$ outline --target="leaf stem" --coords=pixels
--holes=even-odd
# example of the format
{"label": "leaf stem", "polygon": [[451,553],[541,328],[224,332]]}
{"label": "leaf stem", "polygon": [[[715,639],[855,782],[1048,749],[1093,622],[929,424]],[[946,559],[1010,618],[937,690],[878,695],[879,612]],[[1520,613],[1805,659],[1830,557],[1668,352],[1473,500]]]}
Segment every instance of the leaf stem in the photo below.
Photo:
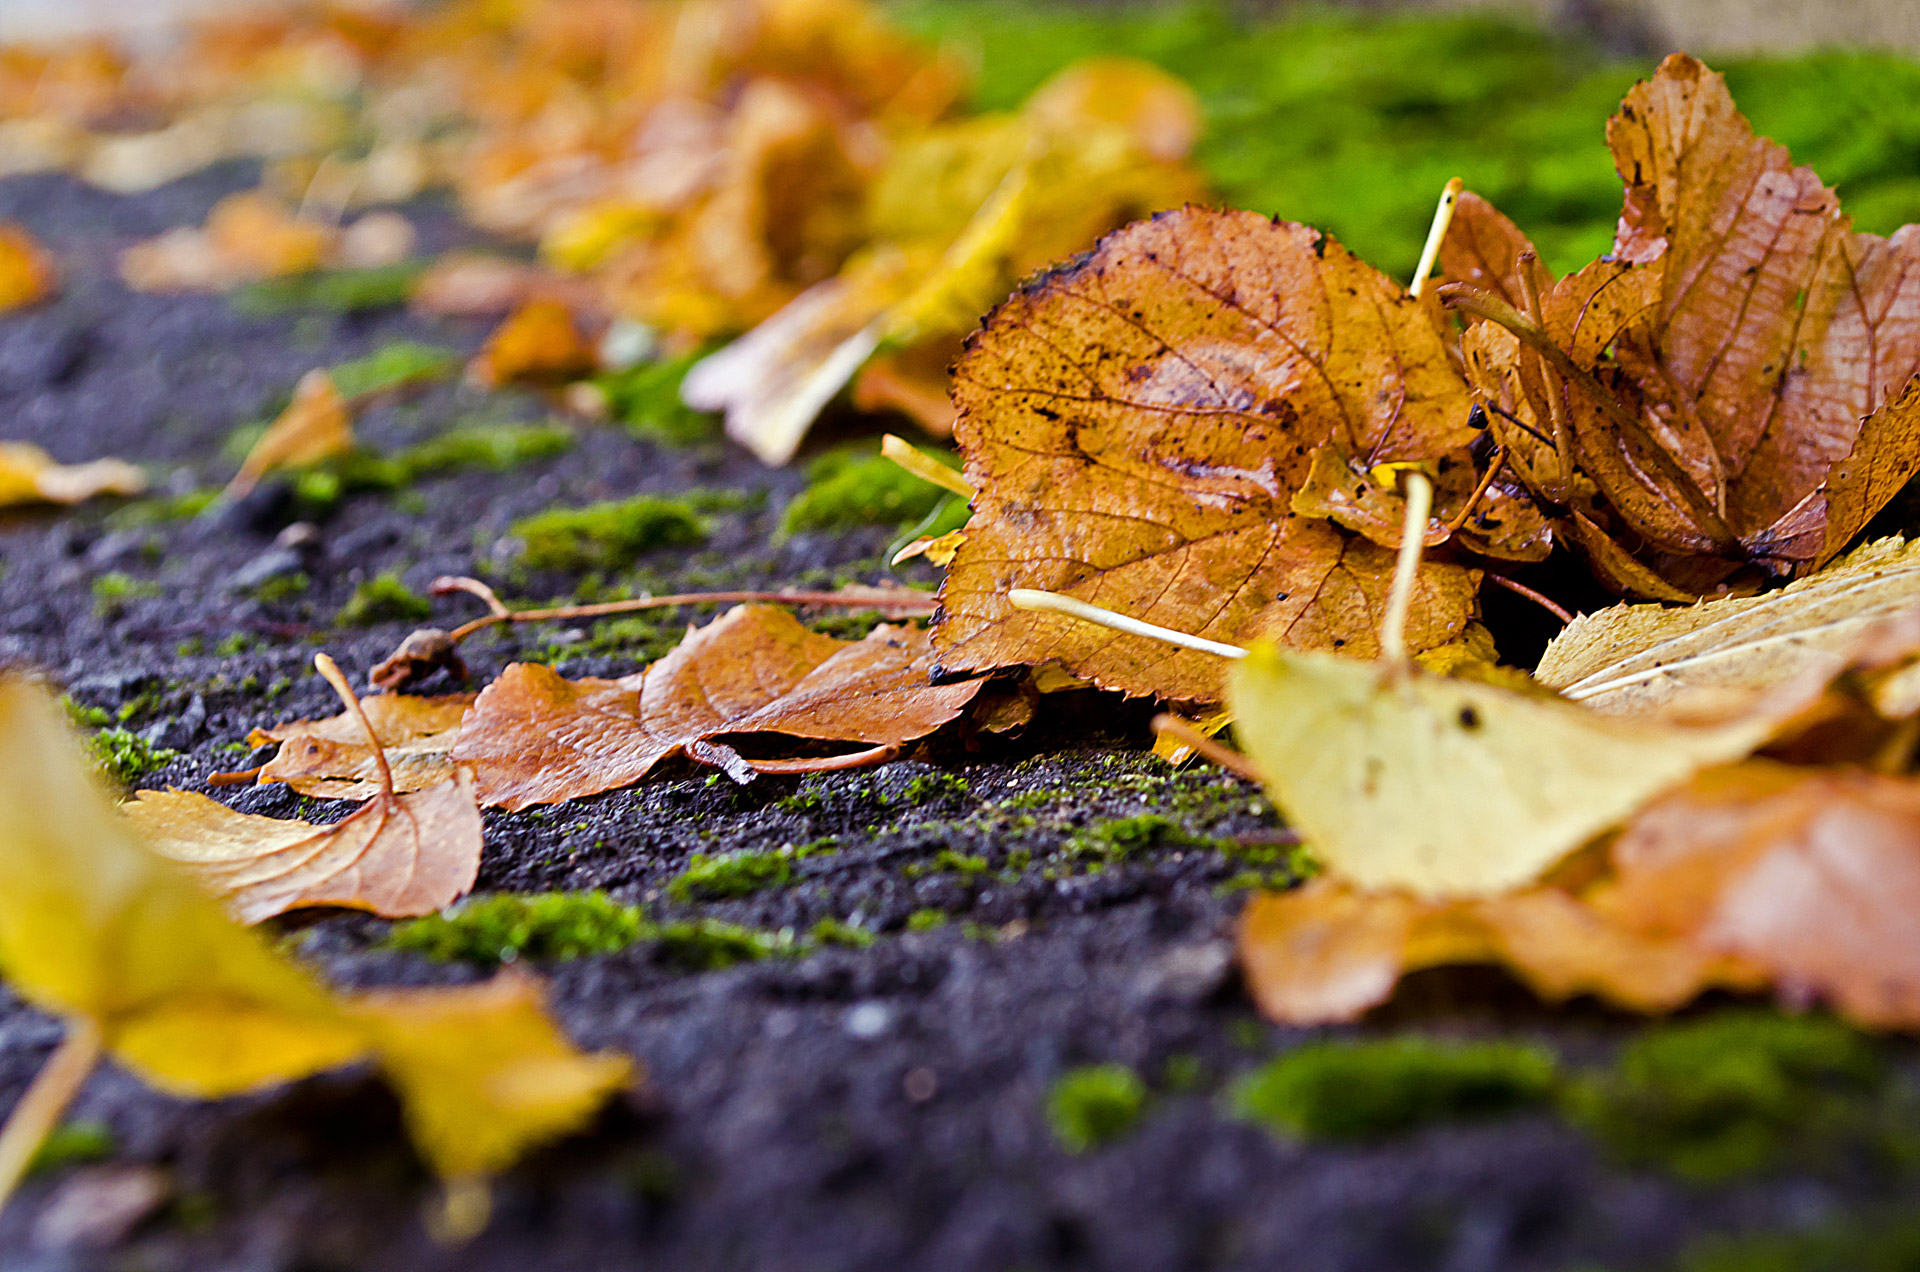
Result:
{"label": "leaf stem", "polygon": [[391,799],[395,793],[395,783],[385,752],[385,746],[375,731],[350,683],[335,661],[323,652],[315,654],[314,663],[316,669],[334,690],[365,732],[378,767],[380,783],[384,797]]}
{"label": "leaf stem", "polygon": [[1245,755],[1230,748],[1203,733],[1190,722],[1170,713],[1163,713],[1154,717],[1150,725],[1155,733],[1172,737],[1195,754],[1230,772],[1256,783],[1261,783],[1263,779]]}
{"label": "leaf stem", "polygon": [[1437,261],[1442,244],[1450,227],[1463,185],[1462,179],[1456,177],[1448,181],[1442,192],[1416,271],[1407,292],[1416,299],[1420,297]]}
{"label": "leaf stem", "polygon": [[501,623],[561,621],[710,603],[785,603],[806,606],[842,606],[880,610],[898,618],[933,614],[938,604],[933,596],[920,597],[903,588],[900,596],[846,595],[838,592],[736,591],[682,594],[534,610],[508,611],[482,582],[466,578],[444,577],[436,580],[430,589],[435,595],[464,590],[487,600],[493,612],[463,624],[447,634],[455,645],[479,630]]}
{"label": "leaf stem", "polygon": [[34,1156],[85,1083],[104,1050],[101,1024],[89,1016],[70,1019],[67,1033],[0,1128],[0,1208],[6,1202],[32,1162]]}
{"label": "leaf stem", "polygon": [[1061,594],[1036,589],[1014,588],[1007,593],[1008,602],[1016,609],[1059,614],[1128,634],[1157,640],[1184,648],[1232,659],[1245,658],[1248,652],[1245,648],[1212,640],[1152,624]]}
{"label": "leaf stem", "polygon": [[913,475],[971,501],[977,491],[961,474],[933,459],[904,439],[892,434],[883,435],[881,450],[882,455]]}
{"label": "leaf stem", "polygon": [[1405,632],[1418,570],[1424,546],[1423,531],[1429,520],[1434,487],[1425,474],[1411,470],[1406,473],[1406,509],[1404,527],[1387,604],[1379,632],[1382,662],[1403,669],[1408,661],[1405,645]]}
{"label": "leaf stem", "polygon": [[1539,591],[1494,572],[1487,572],[1486,580],[1535,603],[1558,619],[1563,626],[1572,623],[1577,616]]}

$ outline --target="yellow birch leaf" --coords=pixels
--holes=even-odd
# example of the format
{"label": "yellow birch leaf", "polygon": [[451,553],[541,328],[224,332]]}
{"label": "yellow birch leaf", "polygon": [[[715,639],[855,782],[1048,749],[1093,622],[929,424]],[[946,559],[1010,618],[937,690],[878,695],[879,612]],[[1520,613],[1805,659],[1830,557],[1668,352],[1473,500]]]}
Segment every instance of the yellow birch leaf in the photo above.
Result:
{"label": "yellow birch leaf", "polygon": [[73,465],[61,465],[42,449],[29,443],[0,442],[0,506],[37,503],[76,504],[102,494],[137,495],[146,489],[146,475],[139,467],[117,459],[101,459]]}
{"label": "yellow birch leaf", "polygon": [[226,492],[228,498],[241,498],[269,473],[290,466],[312,463],[351,450],[354,444],[351,410],[327,371],[316,369],[301,377],[289,407],[277,417],[246,456]]}

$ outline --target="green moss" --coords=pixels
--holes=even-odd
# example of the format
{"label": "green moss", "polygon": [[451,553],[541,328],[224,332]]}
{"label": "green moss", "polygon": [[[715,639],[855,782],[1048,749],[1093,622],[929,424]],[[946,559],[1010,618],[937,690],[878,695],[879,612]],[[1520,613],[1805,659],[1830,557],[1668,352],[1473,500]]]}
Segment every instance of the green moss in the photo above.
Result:
{"label": "green moss", "polygon": [[855,949],[864,949],[870,947],[876,939],[872,933],[862,928],[830,916],[819,919],[808,934],[809,942],[818,945],[833,945]]}
{"label": "green moss", "polygon": [[1909,1212],[1841,1218],[1808,1232],[1707,1237],[1691,1246],[1679,1261],[1679,1272],[1911,1272],[1920,1267],[1920,1218]]}
{"label": "green moss", "polygon": [[343,396],[351,398],[445,378],[457,370],[462,360],[454,350],[407,340],[396,340],[361,358],[336,365],[329,370],[334,385]]}
{"label": "green moss", "polygon": [[1106,1144],[1129,1132],[1137,1123],[1145,1107],[1146,1087],[1136,1072],[1120,1064],[1104,1064],[1073,1069],[1057,1078],[1046,1099],[1046,1117],[1056,1139],[1067,1152],[1081,1153]]}
{"label": "green moss", "polygon": [[985,857],[965,855],[950,849],[942,849],[930,861],[910,863],[902,871],[907,878],[916,878],[935,873],[950,872],[969,877],[976,877],[986,873],[990,868],[990,864]]}
{"label": "green moss", "polygon": [[124,573],[115,571],[105,573],[94,578],[90,585],[96,615],[108,618],[118,615],[131,600],[155,597],[161,594],[161,588],[153,582],[136,579]]}
{"label": "green moss", "polygon": [[685,869],[667,885],[668,893],[679,900],[736,898],[788,883],[792,876],[792,851],[743,851],[715,855],[695,854]]}
{"label": "green moss", "polygon": [[423,266],[414,262],[372,268],[326,270],[252,284],[233,293],[232,302],[240,312],[259,317],[299,310],[315,310],[342,313],[357,313],[405,306]]}
{"label": "green moss", "polygon": [[935,930],[945,925],[949,920],[949,916],[941,910],[930,908],[922,908],[911,913],[907,918],[905,926],[909,932],[925,932]]}
{"label": "green moss", "polygon": [[1868,1102],[1884,1076],[1880,1057],[1868,1038],[1824,1016],[1788,1017],[1756,1010],[1728,1012],[1699,1021],[1654,1027],[1623,1049],[1611,1070],[1573,1083],[1565,1100],[1569,1115],[1630,1163],[1661,1165],[1687,1178],[1716,1179],[1767,1169],[1791,1153],[1801,1161],[1816,1149],[1865,1130]]}
{"label": "green moss", "polygon": [[907,786],[903,794],[906,801],[916,804],[948,799],[963,799],[971,794],[970,784],[956,773],[936,772],[921,775],[913,779]]}
{"label": "green moss", "polygon": [[797,952],[798,945],[788,935],[761,932],[740,925],[712,919],[701,919],[653,926],[645,935],[654,942],[661,959],[695,971],[720,970],[737,964]]}
{"label": "green moss", "polygon": [[255,586],[251,591],[253,597],[265,603],[282,603],[293,599],[305,593],[311,585],[311,580],[303,571],[270,578]]}
{"label": "green moss", "polygon": [[420,621],[430,617],[432,609],[431,603],[405,585],[397,572],[388,571],[362,582],[334,618],[337,626],[366,626],[383,622]]}
{"label": "green moss", "polygon": [[468,900],[444,913],[396,924],[386,941],[387,947],[417,952],[438,960],[460,960],[489,965],[520,960],[564,960],[618,951],[643,938],[649,930],[640,908],[616,902],[598,892],[492,896]]}
{"label": "green moss", "polygon": [[447,471],[464,470],[509,471],[527,463],[552,458],[567,452],[574,443],[573,433],[555,425],[497,424],[473,424],[453,429],[404,450],[394,457],[408,482]]}
{"label": "green moss", "polygon": [[154,745],[138,734],[123,728],[102,728],[91,737],[90,746],[95,762],[105,775],[120,786],[129,787],[147,775],[161,769],[178,757],[179,752]]}
{"label": "green moss", "polygon": [[678,358],[647,363],[622,371],[600,376],[594,382],[606,396],[611,416],[636,437],[675,447],[690,446],[719,437],[719,417],[686,407],[680,400],[680,383],[701,354],[695,353]]}
{"label": "green moss", "polygon": [[890,620],[876,610],[823,613],[802,619],[806,626],[812,631],[838,639],[850,641],[864,639],[876,627]]}
{"label": "green moss", "polygon": [[567,509],[552,509],[514,522],[510,532],[524,544],[521,560],[529,568],[549,570],[620,569],[652,549],[702,542],[708,534],[708,523],[690,500],[639,496],[630,499]]}
{"label": "green moss", "polygon": [[236,632],[223,637],[215,646],[216,655],[226,658],[236,657],[253,648],[257,643],[255,638],[246,633]]}
{"label": "green moss", "polygon": [[35,1152],[27,1168],[28,1176],[72,1166],[98,1162],[110,1158],[115,1151],[116,1141],[110,1129],[104,1122],[89,1119],[64,1122],[45,1138]]}
{"label": "green moss", "polygon": [[1077,833],[1067,840],[1063,847],[1072,856],[1107,861],[1123,860],[1135,854],[1160,849],[1182,848],[1221,851],[1229,850],[1232,841],[1197,834],[1169,818],[1159,814],[1142,814],[1137,816],[1105,822]]}
{"label": "green moss", "polygon": [[782,513],[779,530],[782,536],[810,530],[828,530],[868,524],[909,524],[927,516],[949,496],[947,491],[911,474],[879,453],[845,450],[828,453],[813,461],[808,468],[809,485],[790,502]]}
{"label": "green moss", "polygon": [[115,510],[105,518],[107,529],[117,531],[130,530],[193,519],[213,503],[219,493],[218,488],[207,488],[176,495],[154,497],[137,500]]}
{"label": "green moss", "polygon": [[1382,1136],[1440,1121],[1495,1115],[1548,1101],[1556,1086],[1556,1060],[1550,1052],[1537,1047],[1507,1043],[1454,1042],[1413,1035],[1371,1040],[1314,1042],[1299,1047],[1239,1080],[1229,1097],[1235,1114],[1283,1133],[1310,1139],[1346,1139]]}

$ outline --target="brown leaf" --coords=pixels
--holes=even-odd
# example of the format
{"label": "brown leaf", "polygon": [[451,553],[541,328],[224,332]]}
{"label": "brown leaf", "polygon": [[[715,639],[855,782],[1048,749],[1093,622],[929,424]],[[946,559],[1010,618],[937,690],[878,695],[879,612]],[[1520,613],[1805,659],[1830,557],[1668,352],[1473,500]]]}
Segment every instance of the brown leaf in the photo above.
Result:
{"label": "brown leaf", "polygon": [[384,917],[406,917],[436,912],[467,892],[476,878],[482,844],[482,828],[471,776],[458,771],[450,780],[404,795],[379,794],[344,820],[325,826],[240,813],[203,796],[178,790],[139,792],[123,810],[157,853],[183,865],[242,922],[255,923],[294,908],[325,905],[367,910]]}
{"label": "brown leaf", "polygon": [[327,371],[318,368],[305,374],[297,385],[291,403],[252,447],[225,492],[227,499],[241,498],[269,473],[285,467],[311,463],[350,451],[354,444],[352,412]]}
{"label": "brown leaf", "polygon": [[924,630],[879,626],[864,641],[844,642],[810,632],[784,609],[747,604],[690,633],[675,650],[642,672],[617,680],[567,681],[542,665],[514,663],[483,691],[459,732],[452,758],[474,769],[481,802],[511,809],[578,798],[636,782],[660,761],[725,735],[759,733],[884,745],[915,740],[954,718],[979,691],[981,681],[936,687],[928,684],[933,658]]}
{"label": "brown leaf", "polygon": [[[1319,447],[1333,443],[1361,463],[1438,460],[1473,441],[1469,395],[1427,313],[1399,287],[1308,227],[1189,207],[1110,235],[1091,256],[1044,273],[995,311],[956,367],[957,435],[968,456],[967,479],[981,491],[944,588],[936,641],[949,671],[1058,659],[1070,672],[1131,693],[1217,701],[1223,677],[1219,660],[1008,606],[1010,587],[1055,591],[1211,639],[1242,643],[1265,636],[1296,646],[1372,655],[1392,554],[1293,507]],[[1408,640],[1416,651],[1449,641],[1472,615],[1477,573],[1445,562],[1423,564]]]}
{"label": "brown leaf", "polygon": [[[1483,400],[1509,411],[1505,433],[1531,433],[1516,469],[1540,495],[1588,519],[1575,538],[1594,553],[1597,530],[1618,546],[1595,560],[1604,579],[1631,594],[1698,596],[1745,566],[1772,575],[1802,574],[1839,552],[1920,465],[1920,390],[1907,391],[1920,365],[1920,227],[1907,227],[1889,239],[1853,231],[1833,192],[1739,115],[1722,78],[1678,53],[1631,91],[1607,133],[1627,190],[1613,254],[1544,293],[1538,324],[1546,345],[1527,350],[1475,327],[1462,348]],[[1511,308],[1502,321],[1518,330],[1527,321],[1510,265],[1518,234],[1501,218],[1475,213],[1453,248],[1456,278],[1481,270],[1480,286]],[[1545,462],[1557,425],[1570,435],[1563,453],[1593,485],[1590,492]],[[1494,315],[1455,286],[1446,295],[1483,316]]]}
{"label": "brown leaf", "polygon": [[1641,935],[1685,939],[1703,950],[1750,961],[1768,970],[1788,998],[1825,1000],[1856,1023],[1879,1028],[1920,1028],[1920,826],[1920,783],[1853,770],[1808,770],[1755,762],[1703,775],[1642,813],[1613,848],[1618,879],[1595,896],[1595,906],[1614,922]]}
{"label": "brown leaf", "polygon": [[596,356],[565,303],[551,299],[535,299],[527,301],[502,323],[470,365],[468,373],[480,386],[492,388],[514,381],[551,382],[573,378],[595,369]]}
{"label": "brown leaf", "polygon": [[[260,783],[284,782],[301,794],[334,799],[366,799],[380,791],[380,768],[365,732],[351,711],[316,721],[301,721],[254,730],[247,740],[251,746],[280,742],[280,750],[259,772]],[[427,698],[383,693],[362,699],[361,705],[384,752],[396,790],[404,794],[449,780],[455,772],[449,754],[460,724],[475,700],[473,693]]]}

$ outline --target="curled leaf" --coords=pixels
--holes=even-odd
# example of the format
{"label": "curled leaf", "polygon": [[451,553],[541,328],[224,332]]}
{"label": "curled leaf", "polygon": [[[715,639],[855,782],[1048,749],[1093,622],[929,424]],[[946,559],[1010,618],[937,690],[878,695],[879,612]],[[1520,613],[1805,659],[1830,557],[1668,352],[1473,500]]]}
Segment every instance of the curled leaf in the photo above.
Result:
{"label": "curled leaf", "polygon": [[[253,730],[247,741],[255,746],[277,741],[281,748],[259,773],[260,783],[283,782],[302,794],[335,799],[366,799],[380,790],[380,768],[371,745],[353,712],[343,712],[335,716]],[[424,699],[395,693],[364,698],[360,703],[385,756],[396,792],[420,790],[452,778],[454,770],[449,754],[460,724],[474,700],[472,693]]]}

